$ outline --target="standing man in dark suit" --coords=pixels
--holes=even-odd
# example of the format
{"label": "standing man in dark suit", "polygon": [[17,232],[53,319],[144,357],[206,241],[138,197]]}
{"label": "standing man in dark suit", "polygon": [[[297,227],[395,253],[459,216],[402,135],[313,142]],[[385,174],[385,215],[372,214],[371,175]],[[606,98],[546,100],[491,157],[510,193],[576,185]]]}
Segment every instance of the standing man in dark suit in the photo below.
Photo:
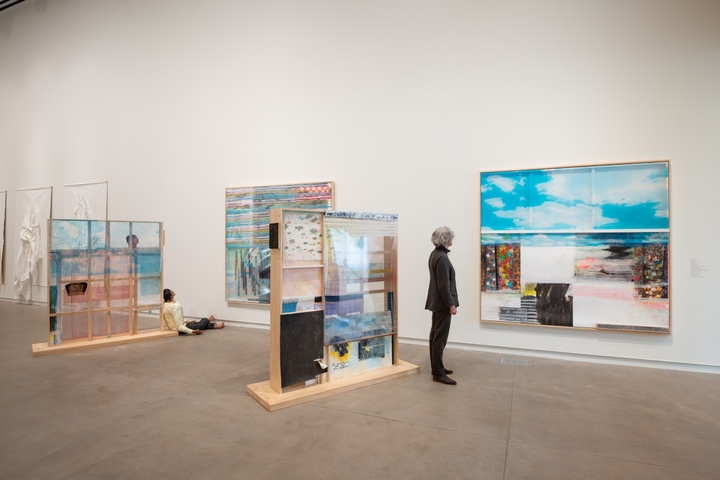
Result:
{"label": "standing man in dark suit", "polygon": [[449,247],[453,245],[454,233],[449,227],[439,227],[432,233],[431,240],[435,247],[429,258],[430,281],[425,309],[432,311],[432,325],[429,340],[432,373],[434,381],[450,385],[456,385],[456,381],[447,376],[454,372],[445,368],[443,361],[443,354],[449,334],[451,321],[451,316],[456,314],[459,306],[455,275],[455,271],[448,257]]}

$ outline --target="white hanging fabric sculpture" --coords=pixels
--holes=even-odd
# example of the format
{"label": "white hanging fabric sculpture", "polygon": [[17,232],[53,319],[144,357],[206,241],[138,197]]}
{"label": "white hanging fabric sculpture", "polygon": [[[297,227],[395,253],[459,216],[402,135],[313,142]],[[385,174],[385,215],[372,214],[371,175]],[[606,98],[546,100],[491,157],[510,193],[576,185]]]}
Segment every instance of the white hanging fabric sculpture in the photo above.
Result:
{"label": "white hanging fabric sculpture", "polygon": [[16,293],[21,300],[28,302],[32,302],[32,286],[38,274],[38,264],[42,256],[42,251],[40,247],[40,230],[37,207],[35,204],[29,204],[25,214],[20,233],[20,239],[21,243],[15,265],[14,288]]}

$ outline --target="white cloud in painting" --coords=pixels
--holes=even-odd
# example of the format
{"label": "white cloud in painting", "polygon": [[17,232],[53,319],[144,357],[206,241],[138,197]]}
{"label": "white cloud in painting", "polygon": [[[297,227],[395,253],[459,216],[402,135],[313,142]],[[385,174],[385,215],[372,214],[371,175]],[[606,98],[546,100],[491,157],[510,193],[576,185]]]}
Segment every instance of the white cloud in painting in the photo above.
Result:
{"label": "white cloud in painting", "polygon": [[661,206],[666,206],[667,194],[667,184],[665,178],[653,179],[647,177],[647,175],[636,174],[630,173],[626,175],[614,175],[612,181],[598,188],[596,192],[596,202],[599,204],[616,204],[635,205],[643,203],[656,203]]}
{"label": "white cloud in painting", "polygon": [[514,179],[509,178],[499,175],[491,175],[487,177],[487,182],[492,185],[498,188],[504,192],[511,192],[519,182]]}
{"label": "white cloud in painting", "polygon": [[[550,173],[550,178],[547,182],[537,184],[537,188],[538,192],[546,195],[551,198],[566,202],[581,202],[589,204],[592,203],[592,186],[590,182],[577,182],[578,178],[574,175],[562,174],[554,174]],[[588,177],[584,174],[582,177]]]}
{"label": "white cloud in painting", "polygon": [[87,231],[79,227],[85,226],[87,224],[70,221],[60,221],[53,224],[51,235],[52,235],[51,244],[53,249],[79,249],[86,248],[85,242],[87,234]]}
{"label": "white cloud in painting", "polygon": [[668,239],[667,234],[661,233],[651,233],[647,235],[646,243],[667,243]]}
{"label": "white cloud in painting", "polygon": [[491,198],[487,200],[484,202],[494,208],[502,208],[506,205],[505,204],[500,198]]}
{"label": "white cloud in painting", "polygon": [[559,235],[550,236],[545,234],[537,234],[535,235],[529,235],[524,241],[530,246],[567,246],[567,236]]}
{"label": "white cloud in painting", "polygon": [[658,218],[669,218],[669,213],[667,208],[659,208],[655,210],[655,217]]}
{"label": "white cloud in painting", "polygon": [[572,174],[561,173],[557,174],[550,173],[550,181],[536,185],[538,191],[558,201],[565,202],[581,202],[596,205],[614,204],[619,205],[636,205],[644,203],[656,203],[659,211],[667,209],[667,181],[665,177],[654,178],[653,173],[642,169],[637,171],[627,170],[620,174],[616,171],[605,173],[601,168],[596,174],[593,181],[588,175],[588,182],[581,182]]}
{"label": "white cloud in painting", "polygon": [[610,224],[615,223],[615,219],[604,217],[600,208],[583,204],[573,205],[566,205],[555,202],[546,202],[539,206],[531,208],[521,207],[511,210],[496,212],[497,217],[513,219],[513,223],[518,227],[529,229],[542,229],[563,227],[570,229],[591,229]]}

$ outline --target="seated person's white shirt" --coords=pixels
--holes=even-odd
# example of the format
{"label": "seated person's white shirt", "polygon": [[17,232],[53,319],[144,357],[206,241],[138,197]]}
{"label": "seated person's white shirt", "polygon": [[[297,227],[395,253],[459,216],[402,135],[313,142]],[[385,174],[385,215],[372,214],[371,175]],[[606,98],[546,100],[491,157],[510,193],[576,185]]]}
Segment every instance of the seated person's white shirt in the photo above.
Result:
{"label": "seated person's white shirt", "polygon": [[167,327],[172,330],[188,334],[192,334],[192,330],[187,327],[184,317],[182,305],[176,301],[166,302],[163,305],[163,318]]}

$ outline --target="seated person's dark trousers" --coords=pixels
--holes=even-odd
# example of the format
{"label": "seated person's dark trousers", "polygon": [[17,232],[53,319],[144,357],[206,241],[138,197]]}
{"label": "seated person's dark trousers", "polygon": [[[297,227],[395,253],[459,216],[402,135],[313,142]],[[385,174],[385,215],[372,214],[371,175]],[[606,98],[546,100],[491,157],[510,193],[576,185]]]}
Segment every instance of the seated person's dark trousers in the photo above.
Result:
{"label": "seated person's dark trousers", "polygon": [[214,329],[215,327],[214,323],[211,322],[206,318],[199,319],[201,320],[186,323],[187,328],[193,330],[197,330]]}

